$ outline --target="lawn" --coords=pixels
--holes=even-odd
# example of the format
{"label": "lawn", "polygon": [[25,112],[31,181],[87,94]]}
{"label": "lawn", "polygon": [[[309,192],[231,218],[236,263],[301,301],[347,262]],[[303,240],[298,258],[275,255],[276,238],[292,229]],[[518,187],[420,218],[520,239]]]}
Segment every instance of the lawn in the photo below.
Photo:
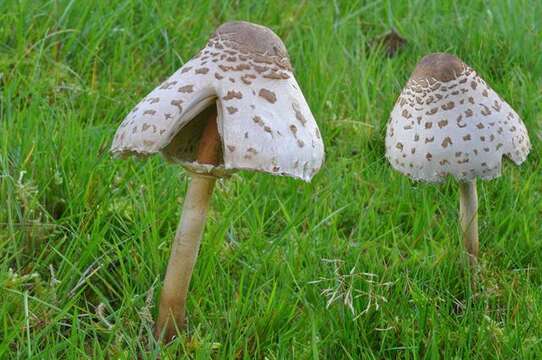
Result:
{"label": "lawn", "polygon": [[[458,358],[490,359],[537,358],[542,352],[542,132],[542,2],[536,0],[460,1],[186,1],[162,0],[56,1],[10,0],[0,2],[0,358],[87,359],[180,358],[261,359]],[[326,147],[326,164],[310,183],[244,171],[218,183],[191,285],[186,333],[166,347],[153,341],[152,326],[161,285],[187,185],[187,173],[157,156],[144,160],[114,160],[108,152],[115,129],[140,99],[198,52],[217,25],[236,18],[269,26],[285,41],[299,83],[319,125]],[[474,68],[523,117],[534,146],[526,163],[519,167],[506,160],[501,179],[479,183],[481,256],[478,282],[473,287],[458,229],[458,186],[451,180],[438,186],[414,182],[392,170],[384,156],[384,136],[390,110],[415,65],[422,55],[438,51],[452,52]],[[396,57],[388,58],[377,39],[394,27],[409,41]]]}

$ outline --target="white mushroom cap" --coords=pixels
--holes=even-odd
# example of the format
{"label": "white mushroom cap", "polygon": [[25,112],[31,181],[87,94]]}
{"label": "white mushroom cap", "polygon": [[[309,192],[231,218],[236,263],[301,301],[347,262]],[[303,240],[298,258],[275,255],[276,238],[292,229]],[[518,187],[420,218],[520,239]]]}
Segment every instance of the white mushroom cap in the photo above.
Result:
{"label": "white mushroom cap", "polygon": [[526,159],[531,147],[527,131],[518,114],[504,101],[478,76],[476,72],[455,56],[447,54],[432,54],[423,58],[418,64],[394,106],[388,125],[386,139],[386,155],[393,168],[414,179],[432,182],[441,182],[448,174],[461,181],[469,181],[476,178],[493,179],[501,175],[501,160],[504,154],[518,165]]}
{"label": "white mushroom cap", "polygon": [[[110,151],[118,155],[146,155],[161,152],[168,160],[180,163],[193,171],[219,175],[224,172],[243,169],[260,171],[278,175],[285,175],[309,181],[321,166],[324,158],[324,148],[318,127],[294,77],[286,49],[280,38],[268,28],[245,22],[230,22],[219,27],[210,39],[204,49],[146,97],[130,112],[117,131]],[[223,162],[217,167],[195,163],[198,142],[206,122],[206,114],[216,104],[218,129],[223,145]]]}

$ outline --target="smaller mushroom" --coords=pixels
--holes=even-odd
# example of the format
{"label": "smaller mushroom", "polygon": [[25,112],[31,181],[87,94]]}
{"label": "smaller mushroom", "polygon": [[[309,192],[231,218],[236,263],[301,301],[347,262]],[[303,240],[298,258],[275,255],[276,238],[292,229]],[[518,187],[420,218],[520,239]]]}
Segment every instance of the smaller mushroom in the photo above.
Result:
{"label": "smaller mushroom", "polygon": [[506,156],[519,166],[526,159],[531,147],[527,131],[522,121],[516,112],[494,92],[476,72],[453,55],[438,53],[426,56],[419,62],[393,108],[387,129],[386,142],[386,156],[393,168],[415,180],[431,182],[442,182],[448,174],[459,181],[460,199],[460,221],[464,243],[471,265],[476,264],[479,250],[478,235],[476,178],[488,180],[501,176],[502,157]]}

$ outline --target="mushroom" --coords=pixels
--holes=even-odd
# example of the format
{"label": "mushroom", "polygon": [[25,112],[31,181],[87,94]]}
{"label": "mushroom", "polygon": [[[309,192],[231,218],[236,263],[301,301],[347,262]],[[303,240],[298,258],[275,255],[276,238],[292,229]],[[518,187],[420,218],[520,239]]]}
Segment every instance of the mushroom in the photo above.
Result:
{"label": "mushroom", "polygon": [[426,55],[418,64],[399,97],[392,111],[386,133],[386,156],[393,168],[415,180],[430,182],[442,182],[448,174],[459,181],[460,199],[460,220],[464,244],[472,266],[476,264],[479,249],[478,236],[476,178],[488,180],[501,176],[501,160],[504,154],[518,165],[525,161],[531,146],[526,128],[517,113],[491,89],[477,73],[455,56],[443,53]]}
{"label": "mushroom", "polygon": [[216,178],[226,176],[237,170],[250,170],[302,179],[308,182],[321,167],[324,157],[324,148],[318,127],[295,79],[285,46],[277,35],[268,28],[246,22],[228,22],[218,28],[201,51],[146,97],[129,113],[116,132],[111,149],[112,154],[144,156],[160,152],[169,161],[181,164],[191,175],[180,222],[174,241],[162,291],[155,335],[168,341],[176,335],[176,327],[183,328],[185,321],[185,305],[190,279],[197,256],[209,202]]}

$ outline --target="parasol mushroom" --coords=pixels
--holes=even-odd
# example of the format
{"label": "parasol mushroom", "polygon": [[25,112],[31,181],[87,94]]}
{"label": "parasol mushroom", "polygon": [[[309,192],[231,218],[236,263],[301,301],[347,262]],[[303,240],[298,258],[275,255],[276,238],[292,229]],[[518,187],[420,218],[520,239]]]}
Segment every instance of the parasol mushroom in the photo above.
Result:
{"label": "parasol mushroom", "polygon": [[531,146],[526,128],[517,113],[491,89],[477,73],[455,56],[443,53],[427,55],[419,62],[393,108],[387,129],[386,142],[386,156],[393,168],[415,180],[430,182],[442,182],[448,174],[459,181],[460,197],[460,220],[464,244],[472,265],[476,264],[479,249],[478,236],[476,178],[488,180],[501,176],[501,163],[503,154],[518,165],[525,161]]}
{"label": "parasol mushroom", "polygon": [[176,327],[183,328],[185,321],[185,305],[190,279],[197,256],[209,202],[216,178],[225,176],[237,170],[249,170],[297,178],[309,181],[321,166],[324,158],[324,148],[318,127],[295,79],[285,46],[277,35],[268,28],[245,22],[229,22],[220,26],[210,38],[203,50],[147,96],[130,112],[117,131],[111,149],[114,155],[147,155],[160,153],[169,161],[181,164],[191,175],[180,222],[174,241],[161,295],[158,318],[155,329],[155,335],[169,341],[176,335]]}

